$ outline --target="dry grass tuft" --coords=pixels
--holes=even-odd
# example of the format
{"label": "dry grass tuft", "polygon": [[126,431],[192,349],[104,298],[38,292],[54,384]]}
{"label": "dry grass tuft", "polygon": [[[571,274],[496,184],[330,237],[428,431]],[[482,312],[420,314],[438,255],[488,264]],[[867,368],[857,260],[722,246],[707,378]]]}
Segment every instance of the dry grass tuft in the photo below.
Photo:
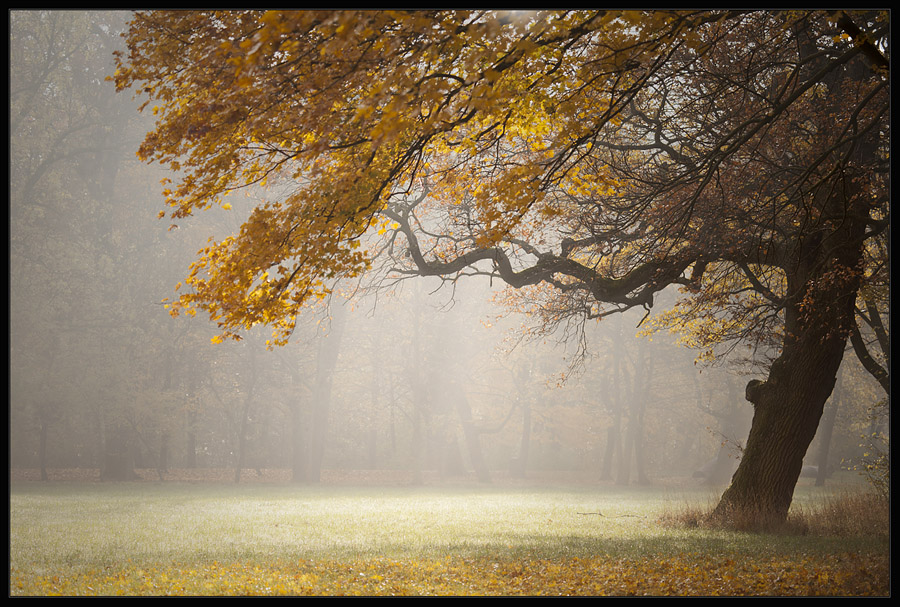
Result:
{"label": "dry grass tuft", "polygon": [[848,493],[825,500],[820,505],[813,507],[799,507],[792,515],[802,519],[808,528],[810,534],[822,536],[826,535],[843,537],[856,536],[880,536],[889,534],[890,524],[890,505],[883,495],[873,492]]}
{"label": "dry grass tuft", "polygon": [[666,512],[660,518],[660,523],[666,526],[693,529],[725,529],[744,532],[764,532],[782,535],[797,535],[855,537],[888,535],[890,520],[889,504],[881,495],[874,492],[851,492],[826,498],[818,505],[793,506],[786,520],[767,519],[764,515],[754,512],[731,511],[724,515],[714,513],[714,507],[694,504],[684,504],[677,509]]}

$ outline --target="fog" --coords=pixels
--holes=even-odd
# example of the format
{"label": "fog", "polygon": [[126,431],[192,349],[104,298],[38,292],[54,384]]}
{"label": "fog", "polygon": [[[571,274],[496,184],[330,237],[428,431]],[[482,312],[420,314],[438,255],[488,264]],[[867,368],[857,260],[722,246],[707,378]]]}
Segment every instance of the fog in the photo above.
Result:
{"label": "fog", "polygon": [[[265,475],[302,482],[323,482],[365,473],[417,483],[574,479],[623,484],[727,482],[748,431],[753,408],[744,399],[744,385],[760,370],[740,363],[739,354],[706,365],[668,333],[644,334],[643,309],[541,334],[539,320],[504,307],[505,287],[482,276],[449,284],[417,278],[376,290],[367,280],[341,285],[335,296],[306,310],[288,346],[266,349],[269,329],[257,326],[237,342],[212,343],[218,328],[200,315],[172,317],[164,305],[209,237],[222,238],[238,230],[257,193],[230,211],[214,210],[177,224],[157,217],[163,206],[160,166],[141,164],[134,154],[153,120],[150,112],[139,113],[130,92],[117,94],[108,80],[128,13],[15,11],[10,14],[9,268],[10,378],[9,439],[10,467],[37,478],[60,478],[73,469],[95,479],[177,479],[190,470],[226,470],[228,479],[244,481]],[[854,465],[862,457],[861,436],[871,430],[869,407],[881,397],[850,352],[806,462],[833,470]]]}

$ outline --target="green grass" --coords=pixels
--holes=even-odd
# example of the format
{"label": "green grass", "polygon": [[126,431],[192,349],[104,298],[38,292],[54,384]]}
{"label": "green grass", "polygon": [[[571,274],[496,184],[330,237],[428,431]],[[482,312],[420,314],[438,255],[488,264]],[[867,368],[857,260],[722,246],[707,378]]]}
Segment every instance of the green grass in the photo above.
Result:
{"label": "green grass", "polygon": [[[435,558],[554,559],[579,557],[646,558],[658,555],[697,553],[712,557],[750,555],[830,554],[835,552],[888,553],[890,537],[847,537],[739,534],[719,530],[685,529],[662,524],[659,517],[688,503],[714,503],[714,492],[657,488],[604,488],[398,487],[352,487],[154,483],[13,483],[10,487],[10,567],[35,573],[168,563],[259,562],[308,560],[403,559]],[[798,505],[819,503],[826,494],[819,490],[800,487],[796,499]]]}

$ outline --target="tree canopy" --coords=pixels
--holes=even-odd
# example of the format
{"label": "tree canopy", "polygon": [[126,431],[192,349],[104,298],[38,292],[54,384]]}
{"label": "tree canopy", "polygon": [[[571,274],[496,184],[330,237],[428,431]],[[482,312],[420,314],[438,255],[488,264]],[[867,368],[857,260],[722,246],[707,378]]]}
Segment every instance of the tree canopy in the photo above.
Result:
{"label": "tree canopy", "polygon": [[[747,456],[735,479],[764,477],[776,458],[789,463],[765,496],[741,488],[741,499],[722,500],[785,515],[803,454],[813,435],[853,323],[854,302],[867,273],[866,241],[884,235],[889,225],[889,25],[887,12],[811,11],[156,11],[137,14],[127,36],[128,52],[118,56],[117,85],[144,93],[158,121],[138,152],[144,160],[164,163],[180,175],[164,190],[173,220],[216,205],[230,207],[229,194],[267,185],[274,193],[255,208],[238,233],[207,244],[193,265],[174,311],[204,309],[228,337],[261,322],[274,326],[276,344],[288,340],[300,306],[328,293],[332,280],[379,270],[381,277],[489,275],[505,282],[538,307],[550,325],[573,316],[591,318],[637,306],[652,307],[655,294],[673,283],[686,288],[686,298],[672,320],[685,326],[697,344],[745,343],[772,363],[767,381],[748,384],[747,398],[756,408],[755,428],[780,445],[771,456]],[[782,392],[798,373],[807,379]],[[796,413],[796,427],[782,422]]]}

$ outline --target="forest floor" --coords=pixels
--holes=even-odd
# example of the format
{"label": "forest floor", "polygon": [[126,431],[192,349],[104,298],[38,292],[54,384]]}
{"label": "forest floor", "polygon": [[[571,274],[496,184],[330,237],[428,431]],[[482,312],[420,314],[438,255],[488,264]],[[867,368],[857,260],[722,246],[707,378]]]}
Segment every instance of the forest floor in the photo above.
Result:
{"label": "forest floor", "polygon": [[[816,533],[796,535],[751,534],[664,524],[659,515],[682,507],[684,498],[700,494],[662,486],[624,487],[586,475],[533,472],[524,480],[497,473],[491,485],[478,484],[473,476],[442,479],[427,474],[422,487],[414,487],[409,471],[327,471],[318,487],[291,485],[289,470],[243,470],[240,484],[234,484],[234,469],[169,470],[161,483],[156,470],[140,469],[133,483],[102,483],[97,469],[48,470],[49,482],[41,482],[38,470],[11,470],[9,596],[126,596],[345,595],[422,595],[879,596],[890,595],[889,515],[877,534],[836,536]],[[807,504],[823,500],[808,484],[801,491]],[[853,516],[861,519],[867,513],[857,508]],[[841,493],[840,482],[830,490]]]}

